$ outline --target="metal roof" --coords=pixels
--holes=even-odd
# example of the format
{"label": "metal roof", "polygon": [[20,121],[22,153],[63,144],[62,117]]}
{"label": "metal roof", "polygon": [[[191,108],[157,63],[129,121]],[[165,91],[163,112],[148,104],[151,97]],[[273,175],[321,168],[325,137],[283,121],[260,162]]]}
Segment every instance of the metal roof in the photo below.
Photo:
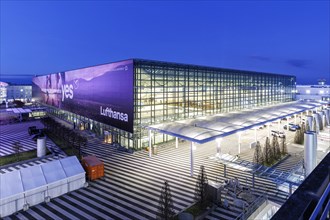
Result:
{"label": "metal roof", "polygon": [[25,113],[29,113],[33,112],[29,109],[17,108],[7,108],[6,111],[10,111],[17,114]]}
{"label": "metal roof", "polygon": [[321,106],[322,102],[310,102],[296,101],[287,103],[270,106],[244,110],[238,112],[234,112],[201,117],[194,119],[189,119],[155,125],[146,126],[147,129],[177,137],[186,140],[201,144],[223,137],[245,130],[249,129],[287,117]]}

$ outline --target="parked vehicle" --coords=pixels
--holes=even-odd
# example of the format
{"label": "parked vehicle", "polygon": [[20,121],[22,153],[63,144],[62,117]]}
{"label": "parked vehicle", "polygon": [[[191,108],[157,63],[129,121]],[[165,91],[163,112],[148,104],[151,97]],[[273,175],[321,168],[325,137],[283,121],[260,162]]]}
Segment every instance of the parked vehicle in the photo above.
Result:
{"label": "parked vehicle", "polygon": [[38,133],[36,126],[32,126],[28,127],[28,133],[31,137],[32,134],[34,134]]}
{"label": "parked vehicle", "polygon": [[32,140],[34,140],[36,142],[38,138],[43,137],[45,137],[44,133],[40,132],[42,133],[35,134],[32,138]]}
{"label": "parked vehicle", "polygon": [[276,136],[282,138],[286,137],[285,136],[284,132],[279,131],[271,130],[271,134],[272,136]]}
{"label": "parked vehicle", "polygon": [[[300,126],[292,123],[289,123],[289,131],[295,131],[300,129]],[[285,126],[283,127],[286,131],[288,129],[287,126],[288,125],[283,125]]]}

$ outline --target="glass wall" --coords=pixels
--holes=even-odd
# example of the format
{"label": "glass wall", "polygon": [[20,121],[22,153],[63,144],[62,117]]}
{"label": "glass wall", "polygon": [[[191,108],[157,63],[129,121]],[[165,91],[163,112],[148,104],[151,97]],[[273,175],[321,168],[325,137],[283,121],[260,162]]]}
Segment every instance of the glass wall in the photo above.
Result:
{"label": "glass wall", "polygon": [[118,143],[122,146],[129,148],[133,148],[133,136],[132,134],[109,125],[102,123],[96,121],[80,115],[67,111],[63,110],[50,106],[49,105],[47,110],[49,114],[56,116],[64,121],[68,122],[68,126],[72,126],[76,129],[81,130],[86,130],[94,133],[98,136],[104,138],[105,143]]}
{"label": "glass wall", "polygon": [[[296,78],[292,76],[243,71],[178,64],[159,62],[154,61],[134,60],[134,69],[135,73],[134,86],[134,148],[139,148],[148,146],[148,141],[147,130],[143,129],[143,126],[214,114],[227,112],[260,106],[265,106],[294,100],[294,95]],[[169,141],[174,138],[163,134],[155,134],[153,140],[153,144]]]}
{"label": "glass wall", "polygon": [[[207,67],[142,60],[134,60],[134,132],[133,134],[74,113],[53,107],[49,107],[48,112],[76,126],[76,129],[87,129],[95,133],[99,136],[104,137],[106,142],[116,142],[123,146],[138,149],[148,146],[148,132],[143,127],[148,125],[174,121],[178,120],[222,113],[249,108],[264,106],[285,102],[293,101],[295,97],[295,86],[296,78],[292,76],[272,74]],[[165,142],[173,140],[173,137],[162,134],[154,134],[153,144]]]}

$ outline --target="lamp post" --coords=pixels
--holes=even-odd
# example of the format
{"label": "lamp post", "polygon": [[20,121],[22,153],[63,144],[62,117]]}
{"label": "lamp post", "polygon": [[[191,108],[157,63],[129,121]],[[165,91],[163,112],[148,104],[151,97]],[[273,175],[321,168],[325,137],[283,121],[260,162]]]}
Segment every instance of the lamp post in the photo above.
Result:
{"label": "lamp post", "polygon": [[239,131],[238,133],[237,131],[238,135],[238,154],[242,153],[241,152],[241,133],[243,133]]}
{"label": "lamp post", "polygon": [[217,150],[216,157],[219,157],[221,153],[221,144],[222,138],[218,138],[216,139],[217,145]]}
{"label": "lamp post", "polygon": [[149,156],[151,159],[152,155],[152,132],[149,128],[148,132],[149,134]]}
{"label": "lamp post", "polygon": [[194,162],[194,150],[196,149],[194,145],[194,142],[191,142],[190,151],[190,176],[193,176],[194,172],[193,174],[194,170],[193,172]]}
{"label": "lamp post", "polygon": [[270,124],[268,122],[267,127],[267,136],[269,139],[270,135]]}

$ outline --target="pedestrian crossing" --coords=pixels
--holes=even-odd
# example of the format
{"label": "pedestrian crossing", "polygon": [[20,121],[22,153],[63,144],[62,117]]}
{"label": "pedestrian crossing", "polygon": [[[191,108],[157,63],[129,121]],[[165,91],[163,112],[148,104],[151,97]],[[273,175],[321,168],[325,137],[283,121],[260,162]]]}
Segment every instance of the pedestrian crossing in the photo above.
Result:
{"label": "pedestrian crossing", "polygon": [[302,168],[303,158],[303,152],[299,153],[301,154],[292,154],[288,155],[285,159],[281,161],[273,167],[275,168],[275,169],[283,171],[294,170],[292,171]]}
{"label": "pedestrian crossing", "polygon": [[[22,145],[22,151],[35,150],[36,148],[36,143],[32,140],[27,131],[29,126],[36,126],[41,129],[44,126],[38,121],[30,122],[0,126],[1,133],[0,138],[0,147],[1,145],[0,151],[6,156],[14,153],[12,147],[3,147],[6,146],[11,146],[11,142],[19,141]],[[41,163],[45,163],[65,157],[67,155],[57,146],[49,139],[47,137],[46,142],[46,146],[52,154],[45,156],[41,158],[35,158],[24,162],[20,162],[10,165],[0,166],[0,173],[12,172],[12,171],[27,167],[36,165]],[[15,134],[21,134],[17,136]],[[1,161],[1,155],[0,158]]]}
{"label": "pedestrian crossing", "polygon": [[[251,186],[251,174],[233,168],[227,167],[227,177],[223,176],[224,165],[207,158],[215,152],[215,148],[206,144],[196,146],[197,148],[194,152],[194,177],[190,177],[190,143],[181,143],[177,150],[174,145],[165,147],[158,146],[158,154],[149,158],[147,151],[138,151],[133,154],[116,150],[116,149],[108,144],[103,143],[100,139],[94,138],[89,140],[88,147],[82,151],[86,154],[95,155],[105,163],[105,179],[91,182],[89,187],[78,190],[57,198],[53,199],[48,203],[43,203],[35,206],[26,211],[22,211],[17,214],[4,218],[8,219],[140,219],[159,219],[158,202],[161,189],[165,180],[169,182],[172,194],[174,209],[176,213],[188,207],[194,203],[194,191],[197,177],[200,166],[204,165],[209,180],[216,181],[223,181],[228,178],[232,178],[237,177],[243,185]],[[284,203],[287,197],[287,193],[277,190],[275,183],[256,176],[254,193],[259,196],[268,190],[269,199],[280,204]],[[206,219],[234,219],[241,213],[241,209],[234,207],[228,210],[221,207],[216,208]],[[230,204],[233,204],[233,200],[228,198]]]}
{"label": "pedestrian crossing", "polygon": [[36,143],[28,133],[28,127],[33,126],[37,126],[39,129],[44,127],[41,123],[40,121],[31,121],[33,122],[28,122],[18,123],[6,125],[1,125],[0,130],[0,157],[16,153],[12,146],[14,142],[20,142],[22,146],[21,150],[20,148],[20,152],[22,152],[37,149],[37,145]]}

